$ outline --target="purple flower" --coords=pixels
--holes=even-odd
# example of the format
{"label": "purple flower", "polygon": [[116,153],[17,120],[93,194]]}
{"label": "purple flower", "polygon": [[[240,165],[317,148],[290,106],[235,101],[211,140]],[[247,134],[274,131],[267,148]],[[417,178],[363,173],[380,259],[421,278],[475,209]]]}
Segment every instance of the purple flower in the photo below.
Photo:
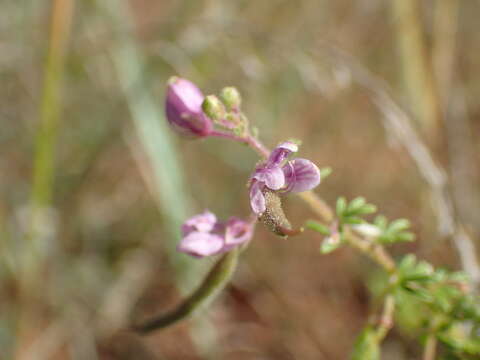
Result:
{"label": "purple flower", "polygon": [[301,192],[313,189],[320,183],[320,172],[317,166],[310,161],[305,159],[297,158],[286,162],[287,157],[292,153],[298,151],[298,145],[292,142],[284,142],[277,146],[271,153],[268,159],[263,163],[257,166],[250,179],[250,201],[251,207],[255,214],[260,215],[266,210],[266,201],[264,191],[268,189],[282,193],[295,192]]}
{"label": "purple flower", "polygon": [[185,79],[177,77],[172,77],[168,82],[165,107],[167,119],[172,128],[180,134],[189,137],[204,137],[209,135],[213,128],[212,120],[205,115],[202,109],[202,103],[205,97],[195,84]]}
{"label": "purple flower", "polygon": [[247,242],[251,239],[253,232],[253,224],[236,217],[231,217],[225,222],[218,222],[216,216],[207,210],[203,213],[193,216],[184,223],[181,228],[183,237],[177,248],[177,250],[199,258],[226,252],[241,244]]}

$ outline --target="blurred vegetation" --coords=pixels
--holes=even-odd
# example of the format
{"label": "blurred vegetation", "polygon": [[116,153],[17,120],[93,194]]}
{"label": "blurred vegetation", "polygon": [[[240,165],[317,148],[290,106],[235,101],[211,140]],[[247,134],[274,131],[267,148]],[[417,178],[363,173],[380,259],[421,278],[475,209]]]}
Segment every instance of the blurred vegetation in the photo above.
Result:
{"label": "blurred vegetation", "polygon": [[[223,140],[193,141],[178,139],[166,125],[163,110],[165,83],[172,74],[192,79],[209,95],[227,84],[236,86],[242,91],[244,110],[268,146],[291,137],[303,140],[301,156],[335,170],[316,191],[331,203],[341,194],[350,199],[362,195],[378,206],[389,219],[408,218],[418,240],[392,246],[395,257],[410,252],[437,265],[455,270],[475,266],[462,252],[461,233],[477,243],[480,233],[480,144],[476,139],[480,126],[478,67],[480,2],[463,0],[331,1],[240,1],[68,0],[34,1],[3,0],[0,4],[0,358],[37,359],[346,359],[377,300],[366,289],[382,283],[372,264],[346,247],[322,257],[317,250],[323,237],[308,233],[284,242],[259,226],[249,250],[244,254],[232,286],[206,314],[143,339],[124,330],[133,318],[140,319],[172,306],[203,277],[213,260],[192,260],[174,251],[183,218],[208,208],[222,216],[249,214],[249,206],[245,184],[257,157],[246,148]],[[405,314],[401,326],[389,333],[382,346],[382,359],[410,359],[421,351],[409,328],[413,311]],[[395,102],[448,179],[445,184],[434,181],[443,177],[414,157],[420,153],[414,142],[401,143],[402,129],[392,125],[397,110],[385,98]],[[293,195],[284,202],[293,224],[300,224],[311,212]],[[447,354],[453,336],[447,336],[437,355]],[[417,305],[405,294],[405,304]]]}

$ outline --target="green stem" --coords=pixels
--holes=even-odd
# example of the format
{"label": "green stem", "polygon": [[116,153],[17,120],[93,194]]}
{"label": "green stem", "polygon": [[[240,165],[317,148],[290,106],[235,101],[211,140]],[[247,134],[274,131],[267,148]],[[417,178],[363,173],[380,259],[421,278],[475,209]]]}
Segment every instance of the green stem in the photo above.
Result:
{"label": "green stem", "polygon": [[237,266],[239,254],[241,250],[237,248],[224,255],[210,271],[208,275],[204,281],[196,291],[181,303],[181,304],[171,311],[148,320],[142,324],[133,326],[134,330],[142,334],[148,334],[155,330],[167,327],[176,323],[182,320],[205,307],[224,289],[230,280]]}
{"label": "green stem", "polygon": [[392,294],[388,294],[385,298],[383,310],[376,333],[379,342],[381,342],[386,336],[393,325],[393,319],[395,308],[395,298]]}
{"label": "green stem", "polygon": [[49,205],[52,196],[54,167],[54,153],[57,134],[60,111],[60,98],[62,81],[64,70],[65,55],[72,21],[74,4],[73,0],[57,0],[53,2],[49,46],[45,67],[43,85],[43,93],[41,102],[40,119],[40,126],[37,134],[35,148],[34,171],[32,197],[32,201],[34,208],[44,207]]}

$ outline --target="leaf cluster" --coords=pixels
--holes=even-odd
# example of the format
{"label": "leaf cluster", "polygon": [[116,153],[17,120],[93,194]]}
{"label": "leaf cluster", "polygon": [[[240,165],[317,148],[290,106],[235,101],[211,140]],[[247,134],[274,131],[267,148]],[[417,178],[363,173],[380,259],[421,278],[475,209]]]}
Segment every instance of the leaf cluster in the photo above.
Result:
{"label": "leaf cluster", "polygon": [[349,202],[347,200],[344,196],[337,199],[336,208],[336,213],[340,223],[340,225],[346,224],[353,225],[357,224],[361,224],[365,222],[362,217],[369,214],[375,213],[377,209],[375,205],[367,203],[364,197],[358,197]]}
{"label": "leaf cluster", "polygon": [[373,223],[380,231],[381,235],[375,240],[378,242],[384,244],[391,244],[399,242],[410,242],[415,240],[415,236],[411,231],[407,231],[411,225],[409,220],[402,218],[394,220],[389,223],[388,222],[385,216],[380,215],[376,217]]}
{"label": "leaf cluster", "polygon": [[429,263],[425,261],[418,261],[414,255],[409,254],[402,258],[398,266],[398,279],[396,285],[395,292],[398,310],[398,314],[402,313],[402,308],[409,309],[410,314],[404,314],[421,320],[417,324],[425,326],[430,325],[435,321],[434,331],[437,337],[446,347],[450,359],[469,359],[468,355],[480,355],[480,338],[478,330],[480,326],[480,299],[469,291],[471,287],[469,280],[464,273],[448,271],[444,269],[436,269]]}

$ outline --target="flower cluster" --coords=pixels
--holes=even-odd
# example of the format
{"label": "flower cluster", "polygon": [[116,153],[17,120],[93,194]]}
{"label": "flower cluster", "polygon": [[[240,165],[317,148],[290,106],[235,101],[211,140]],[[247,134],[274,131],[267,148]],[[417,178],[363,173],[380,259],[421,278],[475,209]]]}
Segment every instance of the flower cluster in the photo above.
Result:
{"label": "flower cluster", "polygon": [[285,194],[291,192],[302,192],[313,189],[320,183],[320,172],[317,166],[309,160],[298,158],[289,161],[285,161],[291,153],[298,151],[298,145],[293,142],[287,141],[277,146],[271,153],[267,161],[257,166],[250,179],[250,203],[254,214],[261,215],[266,209],[265,191],[270,190]]}
{"label": "flower cluster", "polygon": [[[299,158],[288,161],[289,155],[298,151],[298,145],[290,140],[280,144],[269,155],[267,149],[260,145],[250,133],[248,121],[241,111],[241,96],[234,87],[223,88],[219,98],[214,95],[204,96],[196,85],[185,79],[173,77],[168,82],[166,101],[166,117],[172,128],[180,134],[192,138],[200,138],[210,136],[217,136],[249,144],[261,152],[262,156],[268,157],[266,161],[257,165],[249,180],[250,203],[254,214],[273,232],[283,237],[295,233],[283,212],[279,196],[291,192],[302,192],[315,188],[320,182],[320,171],[311,161]],[[183,238],[177,250],[196,257],[202,257],[223,253],[250,240],[253,229],[252,223],[233,216],[225,222],[218,222],[214,214],[207,211],[188,219],[182,227]],[[214,124],[219,126],[223,131],[214,130]]]}
{"label": "flower cluster", "polygon": [[182,226],[182,232],[183,238],[177,248],[180,251],[199,258],[226,252],[238,246],[247,242],[251,239],[253,231],[253,225],[249,222],[236,217],[231,217],[225,222],[218,222],[215,214],[205,210],[204,213],[196,215],[187,220]]}

